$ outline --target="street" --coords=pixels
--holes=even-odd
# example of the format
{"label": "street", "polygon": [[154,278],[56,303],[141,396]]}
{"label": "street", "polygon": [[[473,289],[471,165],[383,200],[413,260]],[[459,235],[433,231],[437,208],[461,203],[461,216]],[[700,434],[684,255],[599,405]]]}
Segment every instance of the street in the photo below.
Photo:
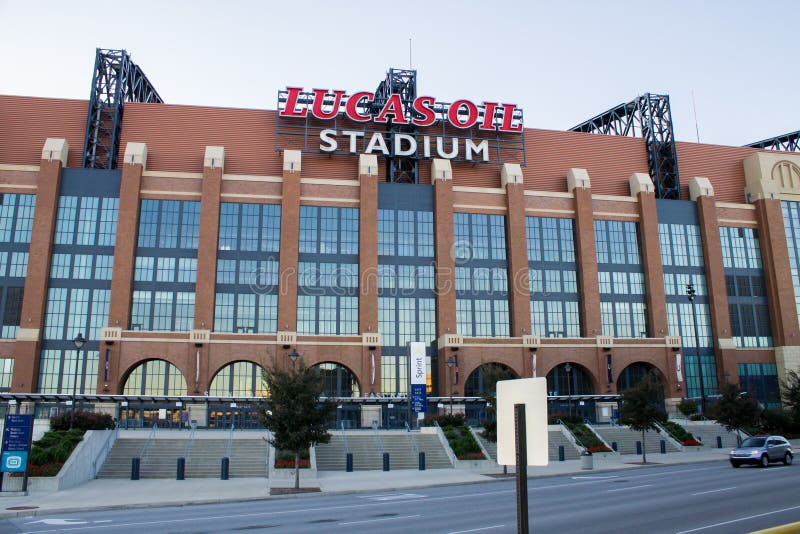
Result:
{"label": "street", "polygon": [[[529,480],[530,523],[532,531],[606,533],[635,532],[661,533],[739,533],[800,521],[800,501],[797,497],[798,466],[773,465],[766,469],[745,467],[733,470],[727,462],[718,461],[698,464],[662,466],[631,470],[534,479]],[[516,532],[516,504],[513,478],[496,482],[389,492],[273,499],[254,502],[196,506],[116,510],[0,520],[0,532],[43,533],[47,532],[180,533],[198,534],[243,531],[293,532],[366,532],[370,531],[427,533]]]}

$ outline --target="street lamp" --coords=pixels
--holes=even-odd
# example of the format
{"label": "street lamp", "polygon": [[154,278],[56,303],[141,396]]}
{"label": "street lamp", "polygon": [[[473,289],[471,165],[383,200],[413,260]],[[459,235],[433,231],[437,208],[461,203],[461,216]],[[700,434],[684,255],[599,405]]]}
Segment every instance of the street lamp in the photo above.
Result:
{"label": "street lamp", "polygon": [[452,355],[447,359],[446,363],[448,367],[449,383],[450,407],[450,416],[453,412],[453,389],[452,370],[455,364],[455,359]]}
{"label": "street lamp", "polygon": [[687,298],[691,302],[696,348],[696,354],[698,369],[698,374],[700,390],[700,413],[705,414],[705,396],[704,383],[701,358],[700,353],[700,342],[697,318],[695,297],[696,293],[692,283],[686,285]]}
{"label": "street lamp", "polygon": [[292,348],[291,352],[288,355],[292,363],[292,368],[294,371],[296,362],[300,355],[299,354],[296,350],[296,348]]}
{"label": "street lamp", "polygon": [[79,332],[73,340],[74,345],[76,348],[76,358],[74,376],[73,384],[72,401],[70,424],[70,429],[72,429],[74,417],[77,391],[77,383],[79,378],[78,373],[78,366],[80,362],[80,352],[87,340]]}
{"label": "street lamp", "polygon": [[568,396],[568,407],[569,413],[570,419],[572,415],[571,392],[571,374],[572,368],[571,363],[567,362],[564,367],[564,369],[567,374]]}

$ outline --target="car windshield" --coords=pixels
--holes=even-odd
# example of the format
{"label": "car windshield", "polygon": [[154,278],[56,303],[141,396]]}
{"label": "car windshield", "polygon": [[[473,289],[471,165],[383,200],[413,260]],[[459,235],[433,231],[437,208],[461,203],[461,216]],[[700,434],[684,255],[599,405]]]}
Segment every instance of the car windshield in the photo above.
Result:
{"label": "car windshield", "polygon": [[744,440],[742,443],[741,447],[761,447],[765,445],[766,438],[760,437],[752,437]]}

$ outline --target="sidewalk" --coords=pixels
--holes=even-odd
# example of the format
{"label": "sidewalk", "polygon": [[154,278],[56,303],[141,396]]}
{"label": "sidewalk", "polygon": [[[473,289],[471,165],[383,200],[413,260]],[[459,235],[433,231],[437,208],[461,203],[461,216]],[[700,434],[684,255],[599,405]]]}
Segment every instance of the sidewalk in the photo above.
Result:
{"label": "sidewalk", "polygon": [[[104,509],[175,506],[283,498],[287,496],[270,496],[270,487],[289,487],[294,485],[294,477],[276,477],[271,479],[261,478],[241,478],[224,481],[216,479],[192,479],[181,481],[166,479],[153,479],[134,481],[119,479],[98,479],[64,491],[47,493],[35,493],[25,497],[0,497],[0,518],[30,516]],[[472,470],[458,469],[434,469],[423,471],[413,470],[345,472],[319,472],[315,478],[301,472],[301,486],[319,488],[322,494],[384,491],[494,481],[503,470],[500,466],[489,469]],[[555,461],[544,467],[528,467],[530,478],[638,468],[660,465],[726,460],[730,449],[709,449],[703,451],[648,454],[648,466],[642,466],[640,456],[633,455],[599,454],[593,456],[594,470],[581,470],[581,460]]]}

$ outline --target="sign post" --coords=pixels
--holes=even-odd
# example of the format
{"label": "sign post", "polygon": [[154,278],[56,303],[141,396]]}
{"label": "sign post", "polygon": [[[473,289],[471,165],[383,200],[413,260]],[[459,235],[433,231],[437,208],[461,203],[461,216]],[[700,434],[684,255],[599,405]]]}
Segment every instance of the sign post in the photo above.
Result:
{"label": "sign post", "polygon": [[24,472],[22,492],[27,491],[28,478],[27,473],[27,466],[33,431],[33,415],[7,414],[5,421],[5,427],[3,432],[2,451],[0,455],[0,473],[13,472]]}
{"label": "sign post", "polygon": [[[427,372],[426,367],[426,358],[425,343],[421,342],[409,342],[409,368],[410,374],[409,381],[410,387],[409,408],[409,412],[419,414],[427,411],[427,402],[426,391],[427,383],[426,376]],[[409,416],[409,427],[413,426],[414,422]]]}

